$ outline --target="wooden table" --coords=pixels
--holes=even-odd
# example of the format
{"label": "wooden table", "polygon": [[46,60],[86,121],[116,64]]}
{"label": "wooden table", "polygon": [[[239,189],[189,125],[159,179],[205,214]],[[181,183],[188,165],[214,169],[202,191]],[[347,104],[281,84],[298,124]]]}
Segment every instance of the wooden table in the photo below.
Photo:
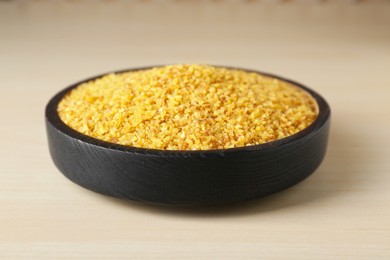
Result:
{"label": "wooden table", "polygon": [[[0,116],[1,120],[0,179],[0,258],[34,258],[43,259],[76,258],[97,258],[236,259],[246,258],[261,259],[390,259],[390,3],[386,1],[363,1],[359,3],[330,1],[313,3],[309,1],[274,3],[270,1],[215,1],[207,4],[194,1],[97,1],[39,1],[0,1]],[[48,100],[62,88],[81,79],[103,72],[139,66],[168,63],[205,63],[237,66],[276,73],[301,82],[320,92],[331,104],[333,115],[328,154],[321,167],[308,179],[285,192],[263,199],[233,206],[201,208],[168,208],[132,204],[99,195],[74,185],[59,173],[49,156],[44,125],[44,108]]]}

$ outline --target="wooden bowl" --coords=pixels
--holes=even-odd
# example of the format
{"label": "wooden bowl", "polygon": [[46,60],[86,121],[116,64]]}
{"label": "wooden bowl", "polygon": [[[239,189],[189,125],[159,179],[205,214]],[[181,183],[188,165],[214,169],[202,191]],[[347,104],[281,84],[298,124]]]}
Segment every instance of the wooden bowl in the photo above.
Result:
{"label": "wooden bowl", "polygon": [[[72,129],[60,120],[57,110],[58,102],[71,90],[83,82],[98,78],[106,74],[94,77],[72,85],[55,95],[49,102],[46,108],[46,123],[50,153],[55,164],[62,173],[73,182],[93,191],[106,195],[149,203],[177,205],[191,205],[218,204],[249,200],[265,196],[285,189],[303,180],[315,171],[323,159],[326,151],[330,121],[330,108],[324,99],[314,91],[295,82],[277,76],[250,70],[246,70],[289,82],[309,93],[317,102],[319,113],[317,118],[309,127],[289,137],[259,145],[219,150],[189,151],[179,151],[157,150],[124,146],[103,141],[87,136]],[[149,68],[136,68],[119,72],[144,69]]]}

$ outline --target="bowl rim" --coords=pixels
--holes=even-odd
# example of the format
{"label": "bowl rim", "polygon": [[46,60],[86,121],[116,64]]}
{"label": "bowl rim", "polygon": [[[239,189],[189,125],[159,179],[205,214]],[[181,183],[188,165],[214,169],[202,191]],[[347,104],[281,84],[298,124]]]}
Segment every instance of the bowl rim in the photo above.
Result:
{"label": "bowl rim", "polygon": [[166,150],[128,146],[109,142],[89,136],[75,130],[64,123],[60,118],[57,109],[59,103],[67,93],[81,84],[89,81],[94,80],[109,74],[113,74],[144,70],[166,66],[170,64],[160,65],[137,67],[126,69],[111,71],[87,78],[72,84],[54,95],[49,101],[45,109],[45,115],[46,121],[52,125],[56,130],[61,132],[69,137],[90,145],[102,147],[106,149],[138,154],[143,154],[161,156],[186,156],[221,155],[250,152],[279,147],[300,141],[305,137],[318,131],[326,124],[330,117],[330,107],[324,98],[316,92],[300,83],[277,75],[252,69],[219,65],[209,65],[214,67],[230,69],[235,69],[258,74],[280,80],[291,84],[303,90],[314,99],[318,107],[318,114],[316,119],[306,128],[294,134],[281,139],[261,144],[222,149],[196,150]]}

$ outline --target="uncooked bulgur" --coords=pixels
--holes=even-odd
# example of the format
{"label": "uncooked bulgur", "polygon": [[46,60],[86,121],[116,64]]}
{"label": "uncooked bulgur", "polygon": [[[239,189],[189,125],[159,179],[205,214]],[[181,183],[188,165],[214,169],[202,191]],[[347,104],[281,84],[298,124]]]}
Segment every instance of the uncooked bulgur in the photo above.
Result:
{"label": "uncooked bulgur", "polygon": [[296,133],[310,125],[318,115],[315,100],[305,92],[289,83],[259,74],[233,69],[194,64],[192,65],[172,65],[143,70],[112,74],[81,84],[64,97],[58,105],[59,116],[64,123],[77,131],[89,136],[106,141],[129,146],[169,150],[200,150],[232,148],[260,144],[283,138]]}

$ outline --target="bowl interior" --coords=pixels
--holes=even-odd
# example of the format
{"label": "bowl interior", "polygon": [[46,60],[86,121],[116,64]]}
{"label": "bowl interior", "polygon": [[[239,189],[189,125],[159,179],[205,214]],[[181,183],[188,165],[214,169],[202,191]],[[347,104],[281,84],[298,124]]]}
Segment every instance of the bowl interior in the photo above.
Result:
{"label": "bowl interior", "polygon": [[317,118],[306,128],[294,134],[284,138],[262,144],[249,146],[223,149],[203,150],[164,150],[127,146],[108,142],[88,136],[73,129],[65,124],[60,118],[57,109],[59,103],[65,95],[66,95],[73,89],[85,82],[94,80],[110,73],[119,73],[149,69],[160,66],[149,66],[140,68],[128,69],[101,74],[75,83],[58,93],[51,99],[46,108],[46,119],[59,130],[72,137],[91,144],[104,147],[108,149],[112,149],[130,152],[138,153],[155,154],[161,156],[165,155],[170,156],[174,155],[179,156],[189,156],[199,154],[217,155],[223,153],[239,153],[249,151],[265,149],[282,145],[287,143],[296,141],[300,139],[311,132],[318,130],[327,120],[330,115],[330,108],[326,101],[317,93],[311,89],[299,83],[282,77],[267,73],[254,70],[238,68],[237,67],[217,66],[232,69],[237,69],[249,72],[253,72],[265,76],[277,79],[289,83],[303,91],[316,102]]}

